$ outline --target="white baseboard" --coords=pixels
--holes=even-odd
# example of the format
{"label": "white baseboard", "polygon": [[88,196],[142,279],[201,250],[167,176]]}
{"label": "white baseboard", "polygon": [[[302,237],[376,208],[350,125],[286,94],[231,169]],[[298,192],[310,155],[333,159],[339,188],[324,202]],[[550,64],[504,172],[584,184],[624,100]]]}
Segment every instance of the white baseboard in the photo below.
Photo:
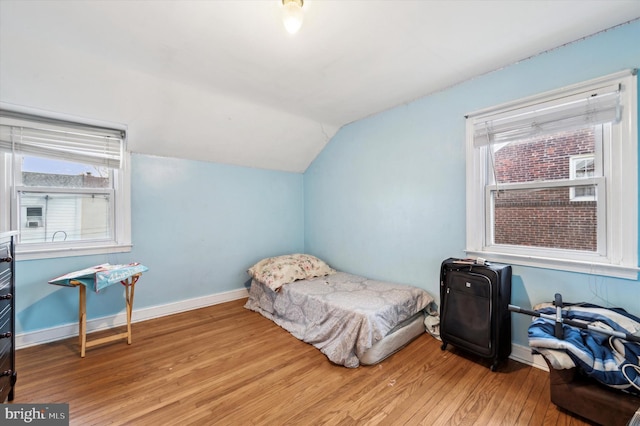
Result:
{"label": "white baseboard", "polygon": [[[248,297],[248,293],[246,289],[235,290],[163,305],[134,310],[132,316],[132,322],[138,322],[169,315],[213,305]],[[24,348],[77,336],[79,328],[77,322],[35,331],[16,334],[16,349]],[[87,321],[87,333],[126,325],[126,313],[122,312],[115,315],[93,319]]]}
{"label": "white baseboard", "polygon": [[511,353],[510,358],[518,362],[532,366],[543,370],[548,371],[548,367],[541,355],[532,355],[530,347],[514,344],[512,344],[512,349]]}

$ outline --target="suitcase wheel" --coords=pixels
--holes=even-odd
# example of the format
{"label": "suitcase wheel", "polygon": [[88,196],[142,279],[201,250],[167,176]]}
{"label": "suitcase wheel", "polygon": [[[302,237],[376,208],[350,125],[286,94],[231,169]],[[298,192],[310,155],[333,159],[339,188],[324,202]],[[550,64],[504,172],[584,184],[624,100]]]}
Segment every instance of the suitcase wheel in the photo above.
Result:
{"label": "suitcase wheel", "polygon": [[447,343],[445,342],[443,342],[441,346],[441,350],[443,351],[446,350],[447,346]]}

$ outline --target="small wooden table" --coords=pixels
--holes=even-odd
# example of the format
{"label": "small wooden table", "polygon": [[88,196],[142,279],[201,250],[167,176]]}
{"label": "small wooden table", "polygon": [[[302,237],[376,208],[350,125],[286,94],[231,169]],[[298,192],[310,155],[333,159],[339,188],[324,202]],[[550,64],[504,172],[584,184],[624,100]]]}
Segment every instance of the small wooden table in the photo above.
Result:
{"label": "small wooden table", "polygon": [[122,281],[122,283],[125,287],[125,297],[127,320],[127,332],[105,337],[88,342],[86,336],[86,286],[80,282],[72,279],[70,283],[79,288],[79,337],[81,352],[81,357],[85,357],[86,348],[98,345],[120,339],[127,338],[127,344],[132,344],[131,322],[133,302],[135,289],[135,285],[141,275],[141,272]]}
{"label": "small wooden table", "polygon": [[[79,304],[78,309],[79,331],[80,354],[83,359],[87,348],[113,341],[126,338],[128,344],[132,344],[131,321],[135,289],[135,285],[140,277],[148,268],[136,263],[125,265],[113,265],[105,264],[69,273],[48,282],[52,284],[75,287],[79,288]],[[86,292],[89,285],[96,292],[105,287],[119,282],[125,287],[125,298],[127,321],[127,331],[122,333],[93,340],[88,342],[86,335],[86,321],[87,317],[86,306]]]}

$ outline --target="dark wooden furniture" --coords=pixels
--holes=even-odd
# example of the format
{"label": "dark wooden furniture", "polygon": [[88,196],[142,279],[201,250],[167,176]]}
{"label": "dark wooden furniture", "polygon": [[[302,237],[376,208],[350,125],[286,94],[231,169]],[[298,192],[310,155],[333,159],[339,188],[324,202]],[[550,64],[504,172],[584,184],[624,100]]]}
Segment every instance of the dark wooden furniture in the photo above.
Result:
{"label": "dark wooden furniture", "polygon": [[562,370],[555,370],[545,358],[550,372],[550,393],[551,401],[559,407],[603,426],[626,426],[640,406],[640,397],[612,389],[598,383],[580,374],[577,368]]}
{"label": "dark wooden furniture", "polygon": [[12,401],[14,397],[14,391],[17,375],[15,368],[15,303],[14,296],[15,292],[14,265],[14,244],[15,232],[8,233],[0,233],[0,403],[7,400]]}

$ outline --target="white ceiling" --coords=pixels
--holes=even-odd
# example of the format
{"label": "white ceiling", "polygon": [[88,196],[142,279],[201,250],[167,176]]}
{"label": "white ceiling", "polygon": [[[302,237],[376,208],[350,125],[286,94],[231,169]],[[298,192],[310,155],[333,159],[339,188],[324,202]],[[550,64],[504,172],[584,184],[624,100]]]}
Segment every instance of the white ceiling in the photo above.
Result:
{"label": "white ceiling", "polygon": [[[133,151],[302,173],[341,126],[556,47],[640,17],[640,0],[305,0],[305,19],[299,34],[289,35],[281,25],[281,0],[137,1],[0,0],[0,67],[0,101],[68,112],[130,124],[130,145]],[[112,113],[91,105],[79,94],[66,101],[54,100],[50,86],[61,85],[67,91],[83,80],[69,76],[81,68],[106,80],[108,66],[120,69],[119,80],[136,79],[136,87],[97,81],[87,91],[93,95],[110,93],[127,99],[127,104]],[[37,58],[49,56],[47,76],[13,65],[18,62],[41,66]],[[141,84],[140,75],[148,76],[149,82]],[[51,97],[42,96],[45,83]],[[55,52],[60,63],[51,67]]]}

